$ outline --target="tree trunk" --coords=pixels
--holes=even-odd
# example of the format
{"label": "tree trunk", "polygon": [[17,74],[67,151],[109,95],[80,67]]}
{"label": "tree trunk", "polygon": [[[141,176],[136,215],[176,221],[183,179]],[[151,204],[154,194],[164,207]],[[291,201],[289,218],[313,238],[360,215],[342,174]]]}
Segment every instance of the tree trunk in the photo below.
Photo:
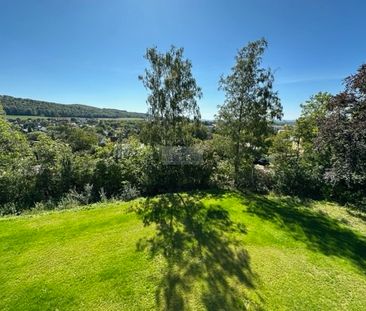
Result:
{"label": "tree trunk", "polygon": [[241,155],[240,154],[241,150],[240,146],[241,132],[242,114],[242,110],[243,110],[242,104],[240,104],[239,113],[239,122],[237,134],[237,138],[235,150],[234,170],[234,179],[235,187],[238,187],[239,185],[239,177],[240,163],[240,159]]}
{"label": "tree trunk", "polygon": [[234,166],[234,179],[235,187],[238,187],[239,185],[239,179],[240,161],[240,142],[238,141],[236,145],[235,155]]}

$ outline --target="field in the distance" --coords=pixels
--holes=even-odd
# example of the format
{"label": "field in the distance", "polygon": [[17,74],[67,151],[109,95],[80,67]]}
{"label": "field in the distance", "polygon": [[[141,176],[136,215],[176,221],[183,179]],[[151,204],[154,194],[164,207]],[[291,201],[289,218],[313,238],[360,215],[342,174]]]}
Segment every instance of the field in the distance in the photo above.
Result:
{"label": "field in the distance", "polygon": [[[332,204],[318,202],[302,203],[293,199],[259,196],[243,196],[232,193],[205,193],[184,197],[184,205],[178,196],[166,196],[146,203],[145,220],[153,221],[153,225],[144,227],[141,217],[134,212],[142,203],[107,203],[94,205],[88,208],[0,219],[0,310],[246,310],[364,310],[366,303],[366,224],[362,215],[351,214],[344,209]],[[174,223],[174,232],[170,230],[170,219]]]}

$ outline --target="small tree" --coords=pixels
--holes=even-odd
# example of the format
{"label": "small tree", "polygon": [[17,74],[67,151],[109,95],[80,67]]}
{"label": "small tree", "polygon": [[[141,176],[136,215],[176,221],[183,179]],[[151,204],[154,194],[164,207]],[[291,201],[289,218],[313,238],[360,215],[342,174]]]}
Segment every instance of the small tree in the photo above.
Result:
{"label": "small tree", "polygon": [[202,94],[201,89],[196,83],[191,71],[192,67],[190,60],[183,58],[183,48],[177,48],[172,46],[168,52],[164,53],[158,52],[156,47],[148,48],[146,52],[145,57],[150,64],[150,68],[145,70],[144,76],[139,76],[145,87],[150,92],[147,99],[148,109],[148,119],[146,135],[145,136],[148,143],[154,145],[186,145],[190,135],[185,131],[186,125],[192,118],[196,121],[200,119],[200,114],[197,99],[201,98]]}
{"label": "small tree", "polygon": [[34,172],[32,171],[35,163],[35,159],[33,155],[29,144],[25,135],[12,126],[5,118],[0,117],[0,215],[1,213],[1,205],[13,202],[18,205],[18,207],[23,208],[32,203],[32,193],[34,186]]}
{"label": "small tree", "polygon": [[219,83],[220,87],[225,93],[225,103],[220,107],[217,118],[218,127],[220,132],[232,142],[231,151],[234,170],[235,185],[239,187],[240,181],[240,175],[243,165],[250,168],[252,172],[252,187],[254,182],[253,178],[254,166],[253,162],[255,158],[262,155],[267,149],[267,139],[272,130],[273,119],[282,117],[282,107],[277,92],[273,91],[273,84],[274,78],[270,69],[261,68],[262,55],[267,47],[267,43],[265,39],[251,42],[246,46],[240,49],[236,57],[236,62],[228,76],[222,77]]}
{"label": "small tree", "polygon": [[3,118],[5,114],[5,112],[1,103],[0,101],[0,118]]}
{"label": "small tree", "polygon": [[312,96],[305,103],[301,105],[302,109],[301,115],[293,126],[286,126],[274,136],[270,151],[273,165],[273,172],[275,173],[274,184],[274,189],[280,192],[288,194],[315,197],[321,196],[324,189],[322,180],[323,170],[326,159],[319,154],[316,150],[315,141],[319,131],[318,123],[325,116],[327,105],[332,97],[329,93],[324,93],[320,92]]}
{"label": "small tree", "polygon": [[329,93],[325,92],[320,92],[310,97],[311,98],[301,105],[302,110],[301,115],[296,121],[295,128],[295,137],[297,138],[298,148],[300,148],[300,144],[304,152],[310,153],[314,151],[314,141],[318,134],[319,130],[319,123],[321,119],[323,119],[326,113],[327,106],[333,96]]}

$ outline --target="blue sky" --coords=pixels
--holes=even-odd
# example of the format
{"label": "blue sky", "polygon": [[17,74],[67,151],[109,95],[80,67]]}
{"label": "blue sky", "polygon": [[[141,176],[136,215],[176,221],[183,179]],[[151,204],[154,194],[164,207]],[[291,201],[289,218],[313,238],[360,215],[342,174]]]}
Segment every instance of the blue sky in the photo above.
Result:
{"label": "blue sky", "polygon": [[0,0],[0,94],[46,100],[64,103],[79,103],[137,111],[146,112],[146,92],[137,76],[142,73],[146,64],[143,55],[147,47],[155,45],[163,51],[172,44],[185,47],[185,56],[192,60],[194,74],[205,95],[200,102],[201,111],[204,118],[212,118],[225,97],[217,89],[217,82],[221,74],[228,73],[237,50],[248,42],[264,36],[270,42],[264,58],[264,64],[275,70],[276,88],[279,92],[284,109],[285,119],[295,119],[300,113],[299,105],[319,90],[335,93],[342,89],[342,78],[355,72],[361,64],[366,62],[366,1],[314,0],[258,0],[254,1],[226,0],[104,0]]}

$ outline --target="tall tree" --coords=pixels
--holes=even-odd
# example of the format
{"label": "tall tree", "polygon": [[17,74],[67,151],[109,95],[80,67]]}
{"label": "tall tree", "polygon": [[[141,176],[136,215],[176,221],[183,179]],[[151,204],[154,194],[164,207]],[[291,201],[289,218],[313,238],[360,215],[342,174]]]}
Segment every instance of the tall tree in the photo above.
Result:
{"label": "tall tree", "polygon": [[333,97],[328,103],[326,113],[320,125],[317,142],[320,151],[329,155],[329,162],[325,176],[326,181],[333,189],[333,193],[338,196],[342,194],[347,200],[352,196],[366,197],[366,110],[366,64],[363,64],[358,70],[356,74],[346,78],[345,83],[346,86],[345,91]]}
{"label": "tall tree", "polygon": [[248,45],[240,49],[235,59],[236,61],[229,75],[221,77],[219,86],[225,93],[225,103],[220,107],[217,118],[218,127],[221,133],[229,138],[232,143],[232,158],[234,166],[234,171],[235,185],[239,187],[240,181],[240,172],[243,164],[254,172],[254,166],[253,162],[255,158],[262,155],[266,150],[268,146],[267,139],[272,130],[272,124],[274,119],[280,119],[282,116],[282,107],[278,95],[273,89],[273,85],[274,77],[270,69],[261,68],[262,56],[267,46],[267,42],[264,38],[256,41],[247,43]]}
{"label": "tall tree", "polygon": [[202,94],[201,89],[197,84],[192,74],[192,65],[191,61],[183,57],[184,48],[177,48],[173,46],[165,53],[159,53],[156,47],[148,48],[146,52],[145,57],[150,64],[150,68],[146,69],[144,74],[138,78],[142,81],[149,94],[147,99],[148,109],[147,141],[153,145],[157,144],[166,146],[171,145],[185,145],[190,136],[186,132],[186,125],[191,119],[200,120],[200,114],[197,99],[201,98]]}
{"label": "tall tree", "polygon": [[[145,141],[154,147],[159,145],[166,146],[186,146],[190,144],[193,132],[190,133],[189,126],[192,120],[199,121],[200,117],[199,107],[197,101],[202,95],[201,89],[197,84],[192,74],[192,66],[191,61],[183,57],[184,48],[177,48],[173,46],[165,53],[158,52],[156,47],[147,49],[145,56],[151,66],[146,69],[144,75],[138,78],[142,81],[145,87],[149,92],[147,100],[148,107],[148,121],[145,130]],[[153,204],[150,211],[144,216],[144,220],[148,221],[150,213],[155,219],[159,219],[163,223],[168,224],[167,229],[172,238],[175,233],[174,224],[178,219],[182,209],[178,209],[176,202],[177,196],[185,207],[186,204],[179,192],[188,176],[187,171],[188,166],[178,160],[173,166],[166,161],[159,159],[149,176],[150,183],[154,186],[156,179],[159,184],[158,188],[163,189],[167,192],[178,192],[169,196],[170,205],[168,209],[163,209],[158,206]],[[174,153],[174,148],[167,148],[171,151]],[[148,204],[146,210],[149,211]]]}

